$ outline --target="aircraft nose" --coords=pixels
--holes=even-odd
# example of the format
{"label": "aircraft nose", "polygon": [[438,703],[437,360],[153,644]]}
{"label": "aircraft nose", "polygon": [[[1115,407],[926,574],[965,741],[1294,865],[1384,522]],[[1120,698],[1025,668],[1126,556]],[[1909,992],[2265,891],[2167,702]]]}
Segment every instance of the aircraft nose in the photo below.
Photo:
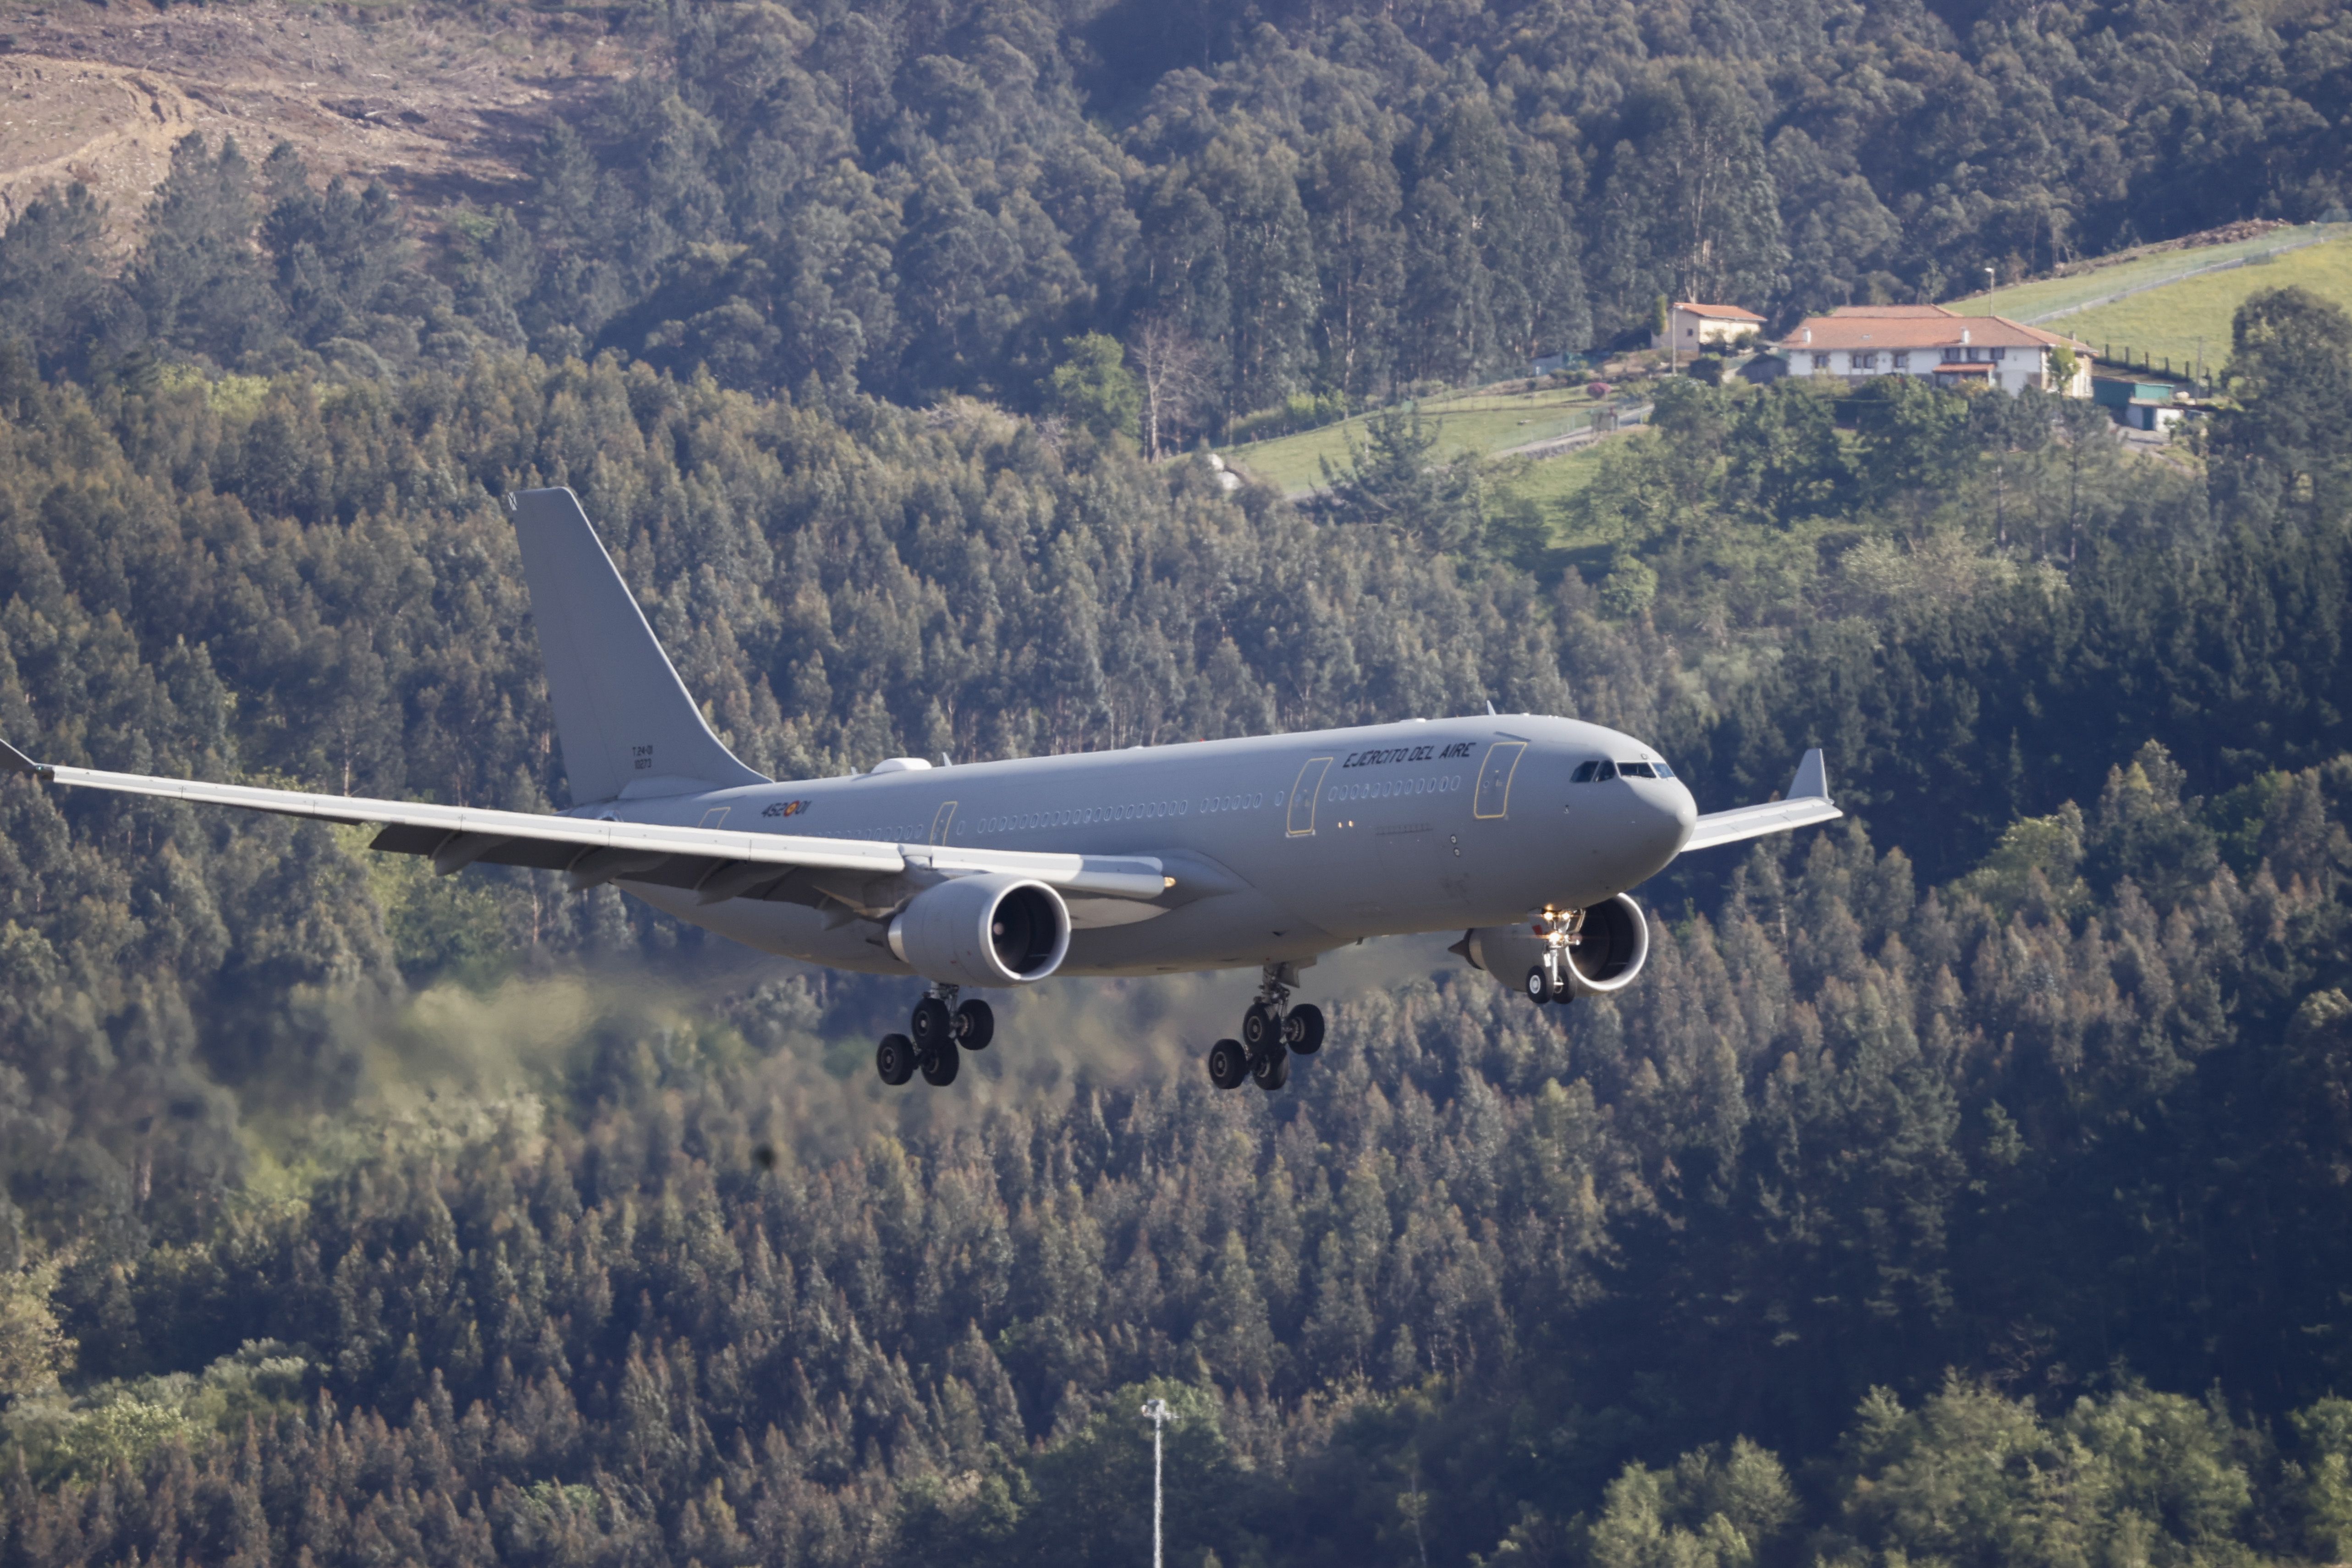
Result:
{"label": "aircraft nose", "polygon": [[1670,793],[1666,805],[1675,825],[1675,848],[1677,853],[1695,829],[1697,815],[1695,800],[1687,788],[1679,779],[1668,781]]}
{"label": "aircraft nose", "polygon": [[1686,787],[1677,779],[1645,781],[1638,793],[1644,810],[1643,833],[1645,847],[1654,854],[1661,867],[1678,854],[1695,828],[1697,815],[1695,801]]}
{"label": "aircraft nose", "polygon": [[1662,871],[1678,855],[1695,828],[1697,815],[1694,799],[1679,780],[1629,778],[1623,780],[1618,842],[1622,851],[1614,862],[1616,874],[1624,886],[1633,886]]}

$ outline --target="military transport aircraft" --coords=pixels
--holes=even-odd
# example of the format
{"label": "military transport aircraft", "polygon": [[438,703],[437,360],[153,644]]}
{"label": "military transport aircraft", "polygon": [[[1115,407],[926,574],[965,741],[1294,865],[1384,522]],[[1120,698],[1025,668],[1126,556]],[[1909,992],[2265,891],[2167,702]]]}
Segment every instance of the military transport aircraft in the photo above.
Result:
{"label": "military transport aircraft", "polygon": [[479,862],[562,870],[576,889],[608,882],[667,912],[759,950],[833,967],[918,977],[927,984],[906,1032],[883,1037],[875,1060],[885,1082],[951,1083],[962,1051],[985,1048],[994,1030],[989,1004],[961,991],[1028,985],[1056,974],[1138,975],[1255,965],[1262,977],[1236,1038],[1214,1042],[1206,1067],[1218,1088],[1284,1086],[1291,1056],[1320,1048],[1322,1013],[1289,998],[1317,955],[1367,937],[1464,929],[1454,952],[1541,1004],[1624,989],[1648,956],[1647,921],[1627,892],[1683,853],[1835,819],[1819,750],[1806,752],[1782,800],[1702,816],[1664,760],[1636,739],[1589,722],[1532,715],[1482,716],[935,767],[921,758],[892,758],[852,777],[779,784],[745,766],[713,735],[568,488],[509,496],[574,806],[555,816],[330,795],[39,764],[1,743],[0,767],[58,784],[377,826],[374,849],[426,856],[443,876]]}

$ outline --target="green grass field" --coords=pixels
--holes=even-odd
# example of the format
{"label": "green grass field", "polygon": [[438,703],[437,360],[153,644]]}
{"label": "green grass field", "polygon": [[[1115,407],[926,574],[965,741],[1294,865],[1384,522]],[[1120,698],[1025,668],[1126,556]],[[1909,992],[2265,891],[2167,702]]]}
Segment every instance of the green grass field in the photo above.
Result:
{"label": "green grass field", "polygon": [[[1983,311],[2020,321],[2084,304],[2126,289],[2160,283],[2216,264],[2313,239],[2324,231],[2315,226],[2291,230],[2279,230],[2256,238],[2222,245],[2164,252],[2063,278],[2046,279],[2000,289],[1988,298],[1981,292],[1946,301],[1949,307],[1966,313]],[[2076,317],[2068,316],[2046,324],[2072,323]]]}
{"label": "green grass field", "polygon": [[1546,509],[1547,515],[1554,517],[1557,533],[1557,507],[1590,484],[1607,441],[1573,448],[1562,454],[1526,463],[1523,470],[1502,486],[1507,496],[1535,500]]}
{"label": "green grass field", "polygon": [[[1475,392],[1421,400],[1420,410],[1439,426],[1439,453],[1448,457],[1465,450],[1491,454],[1583,427],[1595,405],[1581,389],[1546,389],[1531,395],[1499,395]],[[1321,485],[1323,459],[1342,469],[1348,466],[1349,443],[1364,441],[1365,416],[1358,416],[1341,423],[1291,436],[1220,450],[1225,460],[1253,477],[1295,493]]]}
{"label": "green grass field", "polygon": [[2352,237],[2345,237],[2289,253],[2269,261],[2187,279],[2106,306],[2097,307],[2049,324],[2091,344],[2095,352],[2120,357],[2127,346],[2134,362],[2168,359],[2177,370],[2194,364],[2200,346],[2209,370],[2218,371],[2230,353],[2231,319],[2238,306],[2254,291],[2298,285],[2352,310]]}

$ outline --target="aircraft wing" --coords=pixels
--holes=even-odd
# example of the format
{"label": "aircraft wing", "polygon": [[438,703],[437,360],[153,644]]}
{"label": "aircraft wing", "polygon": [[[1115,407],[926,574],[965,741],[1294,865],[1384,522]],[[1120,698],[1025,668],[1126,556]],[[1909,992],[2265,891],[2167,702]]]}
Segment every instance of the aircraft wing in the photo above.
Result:
{"label": "aircraft wing", "polygon": [[1837,819],[1844,815],[1829,799],[1823,754],[1818,747],[1806,752],[1788,789],[1780,801],[1701,815],[1682,850],[1685,853]]}
{"label": "aircraft wing", "polygon": [[918,882],[966,874],[1004,872],[1026,876],[1066,891],[1128,899],[1157,899],[1173,884],[1158,858],[990,850],[674,826],[331,795],[39,764],[0,741],[0,773],[25,773],[44,782],[355,824],[383,825],[372,848],[432,856],[436,871],[447,875],[477,861],[566,870],[580,888],[623,879],[696,890],[708,903],[730,897],[771,895],[788,875],[807,873],[808,886],[780,895],[791,901],[829,901],[861,910],[897,900],[859,895],[858,888],[878,879],[912,877]]}

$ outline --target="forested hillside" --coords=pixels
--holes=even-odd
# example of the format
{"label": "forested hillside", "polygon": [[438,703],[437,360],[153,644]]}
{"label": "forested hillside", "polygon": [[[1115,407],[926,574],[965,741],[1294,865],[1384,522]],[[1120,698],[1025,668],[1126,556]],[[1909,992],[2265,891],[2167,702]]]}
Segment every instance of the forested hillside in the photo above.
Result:
{"label": "forested hillside", "polygon": [[[119,284],[86,274],[97,228],[85,213],[47,212],[0,254],[0,310],[49,357],[117,363],[150,346],[250,370],[311,363],[454,366],[485,342],[554,358],[606,350],[751,391],[859,390],[912,404],[959,392],[1036,410],[1071,340],[1097,331],[1130,343],[1175,440],[1293,398],[1381,402],[1402,388],[1520,371],[1530,354],[1580,350],[1646,327],[1660,294],[1739,302],[1780,319],[1853,300],[1939,299],[1997,268],[2007,281],[2066,260],[2242,218],[2341,216],[2352,162],[2352,24],[2340,6],[1882,0],[1545,0],[1488,5],[1238,5],[1223,0],[1118,0],[1057,10],[1017,3],[857,5],[646,0],[600,13],[639,71],[549,129],[512,203],[436,214],[455,249],[419,271],[383,191],[310,192],[288,155],[184,159],[159,195],[142,254]],[[482,6],[452,26],[497,26]],[[247,239],[266,206],[263,255]]]}
{"label": "forested hillside", "polygon": [[1237,1009],[1243,977],[1048,985],[1008,1002],[999,1040],[949,1093],[886,1093],[866,1064],[904,988],[754,962],[621,899],[495,868],[442,880],[322,826],[0,784],[0,1563],[1006,1563],[1139,1562],[1150,1520],[1145,1396],[1170,1400],[1171,1563],[1666,1567],[2338,1563],[2352,1550],[2352,1003],[2345,908],[2352,856],[2352,321],[2305,294],[2257,294],[2236,321],[2225,414],[2160,462],[2126,455],[2094,408],[1927,390],[1656,384],[1656,430],[1612,442],[1561,516],[1391,414],[1312,510],[1146,451],[1292,395],[1363,399],[1620,331],[1669,288],[1810,307],[2256,212],[2310,216],[2343,198],[2347,22],[2327,7],[1228,9],[1162,4],[1082,14],[687,5],[613,16],[649,68],[595,115],[556,128],[513,208],[453,213],[445,253],[381,190],[313,184],[290,153],[186,143],[125,267],[107,261],[88,197],[58,191],[0,231],[0,737],[57,762],[544,810],[568,800],[501,490],[574,485],[722,737],[764,771],[830,774],[898,752],[995,757],[1497,708],[1585,715],[1652,738],[1709,807],[1763,797],[1818,743],[1851,823],[1683,865],[1640,894],[1657,919],[1651,972],[1621,997],[1541,1011],[1406,942],[1355,950],[1308,973],[1333,1035],[1283,1097],[1213,1095],[1192,1020]]}

